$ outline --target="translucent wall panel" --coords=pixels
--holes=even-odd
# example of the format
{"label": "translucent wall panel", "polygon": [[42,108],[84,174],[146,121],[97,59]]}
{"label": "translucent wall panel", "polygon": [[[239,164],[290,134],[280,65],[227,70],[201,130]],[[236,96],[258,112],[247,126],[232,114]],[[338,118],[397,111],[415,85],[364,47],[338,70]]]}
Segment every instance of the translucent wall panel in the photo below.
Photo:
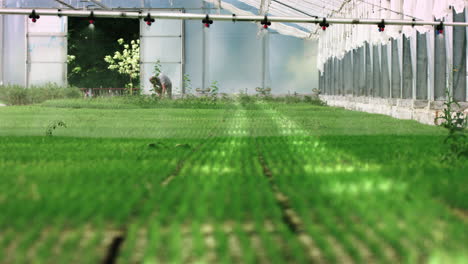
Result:
{"label": "translucent wall panel", "polygon": [[340,60],[339,61],[339,80],[339,88],[338,93],[339,95],[343,95],[344,93],[344,62],[344,58]]}
{"label": "translucent wall panel", "polygon": [[338,65],[338,60],[337,58],[333,58],[332,67],[332,76],[333,80],[332,95],[337,95],[338,93],[339,82]]}
{"label": "translucent wall panel", "polygon": [[[231,93],[244,92],[255,93],[255,87],[262,87],[263,41],[257,25],[252,23],[237,23],[216,21],[207,31],[206,41],[207,49],[207,63],[203,66],[203,27],[201,21],[191,21],[185,21],[185,68],[184,72],[190,76],[193,88],[201,88],[202,84],[203,68],[207,71],[206,81],[208,85],[213,81],[219,81],[220,92]],[[266,68],[266,85],[272,87],[272,92],[276,94],[299,93],[311,93],[313,88],[318,88],[318,74],[316,70],[317,41],[308,41],[278,34],[270,31],[269,36],[269,43],[268,58]],[[229,14],[222,10],[221,13]]]}
{"label": "translucent wall panel", "polygon": [[56,1],[52,0],[5,0],[6,6],[11,8],[16,7],[34,7],[53,8],[58,7],[58,5]]}
{"label": "translucent wall panel", "polygon": [[370,44],[366,42],[365,45],[365,53],[366,81],[366,87],[363,95],[368,96],[372,95],[371,94],[371,90],[373,86],[373,77],[372,72],[373,70],[371,52],[371,48]]}
{"label": "translucent wall panel", "polygon": [[6,15],[4,18],[4,50],[3,48],[4,56],[3,60],[5,67],[3,72],[4,76],[4,84],[11,84],[26,85],[26,40],[25,23],[26,19],[25,16],[16,16]]}
{"label": "translucent wall panel", "polygon": [[202,84],[203,65],[202,64],[202,42],[203,35],[201,22],[197,21],[185,21],[185,56],[184,73],[188,75],[191,81],[192,89],[201,88]]}
{"label": "translucent wall panel", "polygon": [[154,74],[154,69],[155,63],[159,60],[161,64],[161,71],[171,79],[173,92],[181,91],[182,87],[183,43],[183,35],[182,31],[183,23],[181,20],[159,20],[149,26],[143,21],[140,22],[141,45],[140,57],[141,65],[141,82],[143,93],[150,93],[150,91],[153,87],[149,80]]}
{"label": "translucent wall panel", "polygon": [[370,95],[377,97],[381,97],[381,90],[382,88],[380,80],[380,63],[379,50],[379,46],[373,46],[373,84]]}
{"label": "translucent wall panel", "polygon": [[331,94],[331,86],[332,82],[331,75],[331,60],[328,60],[327,64],[327,68],[325,68],[329,70],[329,72],[325,75],[326,81],[325,79],[326,90],[326,94]]}
{"label": "translucent wall panel", "polygon": [[381,48],[381,96],[384,98],[389,98],[390,96],[390,65],[389,54],[388,49],[389,49],[388,45],[383,45]]}
{"label": "translucent wall panel", "polygon": [[339,80],[338,91],[338,95],[343,95],[344,85],[344,80],[343,75],[344,66],[343,68],[344,59],[340,59],[339,61],[338,59],[338,76]]}
{"label": "translucent wall panel", "polygon": [[[100,0],[101,3],[110,8],[179,8],[202,8],[202,0],[130,0]],[[32,7],[51,8],[57,8],[62,6],[59,3],[53,0],[6,0],[6,7],[27,7],[34,8]],[[100,8],[100,7],[87,0],[61,0],[70,5],[81,9],[86,7],[91,8]]]}
{"label": "translucent wall panel", "polygon": [[[467,69],[466,65],[467,47],[467,39],[466,28],[460,27],[454,27],[453,30],[453,96],[456,100],[461,101],[466,101],[467,97]],[[455,11],[453,16],[454,22],[465,22],[465,13],[456,14]]]}
{"label": "translucent wall panel", "polygon": [[67,56],[67,17],[63,17],[43,16],[36,24],[28,20],[26,24],[28,33],[27,38],[27,85],[41,85],[49,82],[61,85],[66,85],[66,74],[67,70],[66,66]]}
{"label": "translucent wall panel", "polygon": [[411,53],[410,38],[404,36],[403,39],[403,75],[402,98],[407,99],[413,98],[412,97],[413,75],[413,70],[411,57]]}
{"label": "translucent wall panel", "polygon": [[435,60],[434,65],[434,100],[445,100],[446,82],[446,68],[447,70],[446,45],[445,36],[442,34],[435,36],[434,56]]}
{"label": "translucent wall panel", "polygon": [[[3,19],[4,21],[4,16],[0,15],[0,85],[2,85],[4,81],[3,75],[4,69],[3,59],[4,55],[3,56],[4,50],[4,40],[3,42],[4,36],[4,26]],[[0,0],[0,7],[4,7],[4,3],[3,0]]]}
{"label": "translucent wall panel", "polygon": [[358,48],[358,54],[355,68],[357,66],[360,68],[359,73],[358,91],[358,95],[363,96],[366,94],[366,72],[367,70],[366,65],[365,48],[366,47],[362,46]]}
{"label": "translucent wall panel", "polygon": [[360,63],[361,59],[359,55],[359,49],[355,49],[353,50],[352,51],[352,62],[353,66],[352,69],[353,69],[352,73],[353,77],[353,88],[352,86],[354,96],[358,96],[359,94],[358,89],[359,91],[359,83],[360,71],[362,70],[361,67]]}
{"label": "translucent wall panel", "polygon": [[344,61],[343,73],[344,83],[344,94],[349,95],[353,94],[353,81],[354,77],[353,73],[352,56],[352,52],[348,52],[345,56]]}
{"label": "translucent wall panel", "polygon": [[417,65],[416,88],[416,99],[420,99],[424,100],[428,99],[428,67],[427,38],[425,34],[417,33]]}
{"label": "translucent wall panel", "polygon": [[[209,75],[208,82],[217,81],[221,84],[221,92],[234,93],[246,90],[250,93],[255,93],[255,87],[262,87],[262,41],[260,37],[257,37],[257,27],[255,24],[224,22],[217,22],[209,29],[208,36],[209,47],[208,54],[208,67]],[[275,60],[272,54],[271,61]]]}
{"label": "translucent wall panel", "polygon": [[401,73],[399,59],[399,49],[398,40],[394,39],[391,42],[391,97],[394,98],[401,98]]}

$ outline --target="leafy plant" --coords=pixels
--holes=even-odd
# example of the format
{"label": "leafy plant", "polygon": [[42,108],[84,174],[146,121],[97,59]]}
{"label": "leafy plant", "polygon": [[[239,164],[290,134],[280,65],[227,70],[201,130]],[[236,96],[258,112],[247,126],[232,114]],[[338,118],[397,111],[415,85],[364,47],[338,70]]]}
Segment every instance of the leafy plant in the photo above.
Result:
{"label": "leafy plant", "polygon": [[161,71],[162,66],[160,60],[157,60],[155,63],[153,71],[154,76],[160,76],[158,75],[162,72]]}
{"label": "leafy plant", "polygon": [[108,69],[120,72],[120,74],[127,75],[129,79],[129,83],[125,85],[129,90],[131,95],[133,92],[133,88],[135,88],[135,83],[137,83],[140,75],[140,39],[130,41],[130,44],[126,43],[123,38],[119,38],[117,42],[124,49],[121,51],[116,51],[113,56],[107,55],[104,59],[109,65]]}
{"label": "leafy plant", "polygon": [[[447,99],[444,103],[445,107],[442,112],[441,116],[437,115],[435,119],[435,123],[445,128],[448,129],[449,134],[444,141],[449,147],[449,152],[444,155],[444,159],[458,158],[463,157],[468,157],[468,139],[466,129],[468,125],[468,116],[461,111],[454,108],[460,109],[460,105],[451,95],[449,91],[446,91]],[[443,121],[439,124],[439,120]]]}
{"label": "leafy plant", "polygon": [[9,105],[26,105],[30,104],[41,103],[47,100],[54,99],[77,98],[82,97],[82,92],[78,88],[74,87],[64,87],[51,83],[39,86],[32,86],[28,88],[23,86],[16,85],[12,85],[0,86],[0,100],[4,102]]}
{"label": "leafy plant", "polygon": [[[113,55],[115,51],[122,49],[117,40],[121,38],[126,40],[139,39],[139,20],[111,18],[99,18],[99,25],[92,29],[88,27],[89,23],[82,18],[74,17],[68,18],[67,53],[76,58],[72,61],[68,60],[68,81],[71,85],[83,88],[123,88],[128,82],[128,76],[108,69],[109,64],[102,59],[107,55]],[[139,81],[133,83],[135,87],[139,87]]]}
{"label": "leafy plant", "polygon": [[[163,99],[153,103],[160,109],[122,109],[116,103],[126,103],[133,108],[147,107],[136,103],[143,95],[73,100],[85,103],[100,103],[116,110],[46,108],[42,106],[0,108],[0,166],[3,170],[0,185],[0,244],[9,250],[9,255],[0,250],[0,258],[8,263],[69,263],[71,259],[83,259],[83,263],[102,263],[103,250],[112,247],[112,238],[126,230],[125,240],[119,249],[119,261],[123,263],[140,262],[180,263],[185,262],[222,263],[235,262],[252,263],[263,262],[310,263],[310,255],[320,263],[412,263],[439,251],[443,254],[459,252],[467,242],[464,222],[451,213],[449,207],[468,208],[466,196],[466,165],[462,163],[446,168],[433,158],[439,151],[445,132],[439,128],[381,116],[313,105],[309,103],[287,104],[285,100],[269,101],[253,96],[246,98],[251,104],[224,102],[221,98],[207,110],[200,108],[209,104],[211,97],[175,101]],[[49,124],[50,116],[73,121],[74,129],[66,132],[69,137],[42,138],[44,127],[35,124]],[[285,223],[291,216],[293,211],[303,223],[298,233]],[[187,109],[169,109],[176,105]],[[458,263],[449,259],[442,263]],[[329,127],[316,126],[319,122]]]}
{"label": "leafy plant", "polygon": [[185,89],[185,94],[192,94],[192,85],[191,80],[189,74],[184,74],[183,79],[183,85]]}
{"label": "leafy plant", "polygon": [[210,87],[210,94],[212,97],[216,97],[217,96],[219,91],[219,86],[217,85],[219,85],[218,81],[213,81],[210,86],[209,89]]}
{"label": "leafy plant", "polygon": [[264,88],[260,87],[256,87],[256,89],[255,90],[260,94],[258,95],[267,96],[271,94],[271,88],[269,87]]}
{"label": "leafy plant", "polygon": [[59,127],[67,128],[65,127],[67,127],[65,123],[66,122],[64,122],[60,120],[56,120],[58,121],[53,121],[47,126],[46,131],[46,136],[51,136],[53,135],[53,131]]}

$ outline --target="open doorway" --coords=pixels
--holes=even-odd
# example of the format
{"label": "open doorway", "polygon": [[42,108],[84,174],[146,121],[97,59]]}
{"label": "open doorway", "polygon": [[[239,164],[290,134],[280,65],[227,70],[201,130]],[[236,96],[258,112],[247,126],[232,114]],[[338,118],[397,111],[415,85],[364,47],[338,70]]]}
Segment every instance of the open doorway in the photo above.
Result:
{"label": "open doorway", "polygon": [[[124,39],[126,43],[140,38],[139,27],[139,20],[135,19],[128,19],[100,18],[92,25],[87,19],[70,17],[68,22],[69,28],[68,33],[68,56],[69,60],[68,67],[68,84],[74,86],[81,88],[124,88],[129,82],[129,77],[114,71],[108,69],[109,65],[104,59],[107,55],[113,56],[115,52],[122,49],[118,42],[119,39]],[[134,86],[139,87],[138,77]]]}

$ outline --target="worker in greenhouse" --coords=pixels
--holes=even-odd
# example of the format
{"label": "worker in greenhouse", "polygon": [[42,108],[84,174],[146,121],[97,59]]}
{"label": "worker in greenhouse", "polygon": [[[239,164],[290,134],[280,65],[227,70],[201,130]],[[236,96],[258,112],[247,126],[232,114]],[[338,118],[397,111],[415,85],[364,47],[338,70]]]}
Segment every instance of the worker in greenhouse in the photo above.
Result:
{"label": "worker in greenhouse", "polygon": [[151,82],[156,92],[160,97],[164,97],[166,94],[168,98],[172,98],[172,85],[171,81],[168,76],[161,72],[158,76],[154,76],[150,78],[150,82]]}

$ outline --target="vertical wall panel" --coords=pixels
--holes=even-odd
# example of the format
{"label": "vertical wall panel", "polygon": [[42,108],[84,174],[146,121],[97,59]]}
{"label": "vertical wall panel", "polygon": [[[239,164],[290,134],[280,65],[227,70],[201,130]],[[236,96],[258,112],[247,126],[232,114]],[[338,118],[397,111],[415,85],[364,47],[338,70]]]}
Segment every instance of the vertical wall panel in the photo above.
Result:
{"label": "vertical wall panel", "polygon": [[352,51],[350,51],[346,54],[345,61],[344,69],[345,77],[345,94],[352,95],[353,93],[353,84],[354,80],[353,69],[354,68],[352,64]]}
{"label": "vertical wall panel", "polygon": [[446,57],[446,45],[445,36],[442,34],[435,36],[434,57],[434,100],[445,100],[446,82],[446,66],[447,62]]}
{"label": "vertical wall panel", "polygon": [[[3,85],[3,73],[4,69],[3,58],[4,48],[3,50],[4,43],[3,45],[4,33],[3,31],[4,25],[3,21],[4,17],[3,15],[0,15],[0,85]],[[0,0],[0,8],[3,8],[4,6],[4,1],[2,0]]]}
{"label": "vertical wall panel", "polygon": [[323,91],[323,79],[324,79],[322,74],[319,74],[319,79],[318,86],[319,84],[318,89],[321,91]]}
{"label": "vertical wall panel", "polygon": [[332,87],[332,63],[331,59],[328,59],[327,64],[326,72],[327,86],[327,94],[330,95],[331,95]]}
{"label": "vertical wall panel", "polygon": [[330,95],[332,94],[333,86],[333,61],[334,60],[330,59],[328,61],[328,70],[327,75],[328,83],[327,88],[329,96]]}
{"label": "vertical wall panel", "polygon": [[371,52],[369,43],[366,42],[365,45],[365,56],[366,72],[365,70],[366,76],[366,87],[363,95],[368,96],[372,96],[371,91],[373,88],[373,70],[372,65]]}
{"label": "vertical wall panel", "polygon": [[[454,27],[453,30],[453,97],[458,101],[466,101],[466,87],[467,83],[466,76],[466,58],[467,54],[466,49],[467,42],[466,37],[466,28],[462,27]],[[453,18],[454,22],[465,22],[465,13],[456,14],[455,11]]]}
{"label": "vertical wall panel", "polygon": [[4,15],[4,35],[6,36],[4,39],[4,54],[3,61],[5,66],[4,71],[4,84],[15,84],[25,86],[26,84],[26,39],[25,24],[26,20],[25,16],[17,15]]}
{"label": "vertical wall panel", "polygon": [[389,98],[390,96],[390,85],[389,66],[388,49],[387,45],[381,47],[381,96],[385,98]]}
{"label": "vertical wall panel", "polygon": [[381,97],[381,93],[380,74],[380,67],[379,50],[378,52],[379,47],[375,44],[373,47],[373,74],[373,83],[371,92],[370,96],[379,97]]}
{"label": "vertical wall panel", "polygon": [[398,40],[394,39],[393,38],[391,45],[392,45],[391,58],[391,67],[392,77],[391,82],[392,80],[391,87],[391,97],[394,98],[401,98],[401,75],[399,59],[399,49]]}
{"label": "vertical wall panel", "polygon": [[425,34],[417,33],[417,65],[416,98],[417,99],[425,100],[428,99],[428,63],[427,42],[427,38]]}
{"label": "vertical wall panel", "polygon": [[336,93],[337,95],[341,95],[342,93],[342,61],[341,59],[337,59],[337,74],[336,72],[338,79],[338,84]]}
{"label": "vertical wall panel", "polygon": [[330,94],[329,83],[328,79],[329,80],[328,76],[330,76],[329,68],[330,66],[330,60],[327,60],[323,68],[323,75],[325,78],[325,82],[324,80],[325,85],[325,89],[323,91],[324,94]]}
{"label": "vertical wall panel", "polygon": [[343,58],[341,59],[340,60],[340,93],[338,94],[343,95],[345,94],[344,89],[345,91],[345,76],[344,71],[345,59]]}
{"label": "vertical wall panel", "polygon": [[62,86],[67,84],[67,33],[68,17],[45,16],[41,18],[40,23],[34,23],[28,20],[27,27],[27,86],[36,85],[42,85],[48,83],[54,83]]}
{"label": "vertical wall panel", "polygon": [[[168,76],[172,82],[173,93],[182,89],[183,61],[182,50],[183,52],[183,43],[182,20],[161,20],[151,26],[147,26],[143,19],[140,23],[141,45],[140,49],[141,59],[140,79],[143,93],[149,93],[152,88],[152,84],[148,81],[153,74],[155,62],[160,60],[162,72]],[[181,12],[180,10],[172,12]]]}
{"label": "vertical wall panel", "polygon": [[405,36],[403,38],[403,75],[402,98],[405,99],[411,99],[413,94],[412,90],[413,82],[413,70],[411,56],[410,38]]}
{"label": "vertical wall panel", "polygon": [[367,69],[366,67],[365,46],[362,46],[358,49],[359,53],[359,65],[358,67],[360,68],[359,75],[359,85],[358,83],[359,96],[364,96],[366,93],[366,79],[367,73],[366,75]]}
{"label": "vertical wall panel", "polygon": [[333,90],[332,94],[335,95],[337,95],[338,85],[338,80],[339,82],[338,76],[339,78],[338,71],[338,62],[337,58],[333,58],[333,69],[332,73],[333,77]]}
{"label": "vertical wall panel", "polygon": [[352,52],[352,62],[353,68],[352,66],[353,72],[352,70],[353,78],[353,86],[352,88],[354,97],[359,95],[358,91],[359,83],[359,77],[361,68],[359,64],[360,62],[359,49],[354,49]]}

